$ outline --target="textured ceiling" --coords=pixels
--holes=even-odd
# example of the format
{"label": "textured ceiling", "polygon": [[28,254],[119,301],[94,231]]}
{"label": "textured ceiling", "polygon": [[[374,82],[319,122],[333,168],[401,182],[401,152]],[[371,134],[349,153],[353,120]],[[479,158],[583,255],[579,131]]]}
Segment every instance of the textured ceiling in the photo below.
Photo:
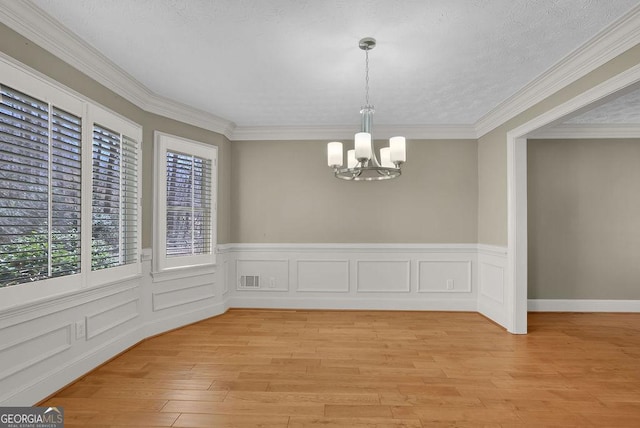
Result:
{"label": "textured ceiling", "polygon": [[153,92],[234,122],[240,126],[322,126],[358,124],[360,107],[364,102],[364,53],[356,46],[359,39],[368,35],[378,39],[378,46],[370,53],[371,101],[376,107],[376,123],[390,125],[472,124],[637,4],[637,0],[266,0],[34,0],[35,4],[85,40]]}
{"label": "textured ceiling", "polygon": [[565,123],[580,124],[640,124],[640,89],[639,89],[624,95],[620,96],[613,100],[601,106],[596,107],[589,111],[573,118]]}

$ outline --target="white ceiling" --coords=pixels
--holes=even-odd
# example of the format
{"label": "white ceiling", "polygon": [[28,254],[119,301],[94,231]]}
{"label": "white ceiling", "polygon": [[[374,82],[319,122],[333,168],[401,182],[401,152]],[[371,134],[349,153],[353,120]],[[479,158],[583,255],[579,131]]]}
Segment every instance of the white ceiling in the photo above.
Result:
{"label": "white ceiling", "polygon": [[364,102],[364,53],[357,46],[359,38],[373,36],[379,44],[370,54],[371,100],[376,107],[376,124],[394,125],[473,124],[497,106],[638,4],[638,0],[215,0],[34,0],[34,3],[111,60],[154,93],[234,122],[241,127],[358,125],[360,107]]}
{"label": "white ceiling", "polygon": [[566,123],[579,124],[640,124],[640,88],[629,93],[622,95],[603,105],[594,108],[582,114],[567,120]]}

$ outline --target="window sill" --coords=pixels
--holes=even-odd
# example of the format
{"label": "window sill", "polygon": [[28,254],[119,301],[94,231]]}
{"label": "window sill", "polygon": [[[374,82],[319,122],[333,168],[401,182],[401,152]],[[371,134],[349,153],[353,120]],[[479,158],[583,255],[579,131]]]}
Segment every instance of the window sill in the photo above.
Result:
{"label": "window sill", "polygon": [[151,272],[153,283],[157,283],[191,277],[216,274],[217,268],[216,264],[206,264],[204,265],[199,265],[171,268],[160,271]]}

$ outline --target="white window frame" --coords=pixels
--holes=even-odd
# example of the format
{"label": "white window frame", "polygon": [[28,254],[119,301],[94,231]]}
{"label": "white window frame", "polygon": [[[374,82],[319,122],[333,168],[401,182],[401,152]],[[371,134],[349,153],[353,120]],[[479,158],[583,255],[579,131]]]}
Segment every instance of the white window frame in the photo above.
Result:
{"label": "white window frame", "polygon": [[[142,275],[140,258],[133,264],[91,272],[92,190],[92,159],[93,125],[94,121],[102,125],[107,126],[138,141],[138,195],[141,196],[142,168],[142,127],[116,113],[102,107],[93,101],[8,56],[0,53],[0,79],[5,85],[78,116],[82,119],[82,182],[81,223],[81,273],[46,279],[0,288],[0,310],[26,305],[58,296],[75,292],[88,287],[119,282]],[[139,215],[137,227],[138,254],[141,254],[141,221]],[[141,214],[140,198],[138,202]]]}
{"label": "white window frame", "polygon": [[[217,197],[218,179],[217,166],[218,150],[217,146],[195,141],[158,131],[154,131],[155,166],[154,171],[154,246],[154,266],[155,272],[165,272],[177,269],[195,267],[214,266],[216,262],[217,232]],[[166,236],[167,232],[166,217],[166,198],[167,174],[166,155],[167,151],[174,151],[211,160],[211,234],[210,240],[211,244],[211,250],[210,254],[168,257],[166,255]]]}
{"label": "white window frame", "polygon": [[[141,275],[141,264],[140,260],[141,248],[141,225],[142,208],[141,203],[142,185],[142,127],[110,111],[95,105],[90,105],[87,117],[86,129],[88,141],[88,148],[83,153],[83,184],[89,182],[88,189],[83,189],[83,198],[87,200],[83,207],[83,218],[88,220],[83,222],[82,236],[92,237],[92,174],[93,130],[94,124],[100,125],[133,139],[138,142],[138,178],[137,183],[138,205],[137,236],[137,247],[138,261],[134,263],[92,271],[91,264],[92,251],[90,238],[87,246],[83,246],[82,261],[82,270],[89,273],[91,286],[113,282],[114,277],[122,279]],[[86,170],[88,177],[84,176]],[[85,195],[84,190],[89,192]],[[88,230],[85,233],[85,226]]]}

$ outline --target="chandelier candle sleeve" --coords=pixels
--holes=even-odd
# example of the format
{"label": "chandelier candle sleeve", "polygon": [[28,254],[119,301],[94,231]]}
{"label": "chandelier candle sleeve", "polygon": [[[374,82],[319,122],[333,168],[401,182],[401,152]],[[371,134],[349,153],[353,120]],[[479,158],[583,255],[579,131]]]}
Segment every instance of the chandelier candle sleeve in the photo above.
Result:
{"label": "chandelier candle sleeve", "polygon": [[371,138],[371,134],[364,132],[360,132],[355,134],[355,156],[357,160],[362,162],[369,160],[372,156]]}
{"label": "chandelier candle sleeve", "polygon": [[333,167],[341,167],[343,164],[343,146],[341,142],[329,142],[328,145],[328,166]]}
{"label": "chandelier candle sleeve", "polygon": [[380,162],[382,167],[389,167],[393,168],[394,166],[393,162],[391,160],[391,151],[390,147],[385,147],[380,149]]}
{"label": "chandelier candle sleeve", "polygon": [[390,161],[397,164],[406,162],[406,142],[405,137],[397,136],[390,138]]}
{"label": "chandelier candle sleeve", "polygon": [[347,151],[347,167],[350,168],[355,168],[357,165],[357,160],[355,156],[355,151],[356,150],[352,149]]}

